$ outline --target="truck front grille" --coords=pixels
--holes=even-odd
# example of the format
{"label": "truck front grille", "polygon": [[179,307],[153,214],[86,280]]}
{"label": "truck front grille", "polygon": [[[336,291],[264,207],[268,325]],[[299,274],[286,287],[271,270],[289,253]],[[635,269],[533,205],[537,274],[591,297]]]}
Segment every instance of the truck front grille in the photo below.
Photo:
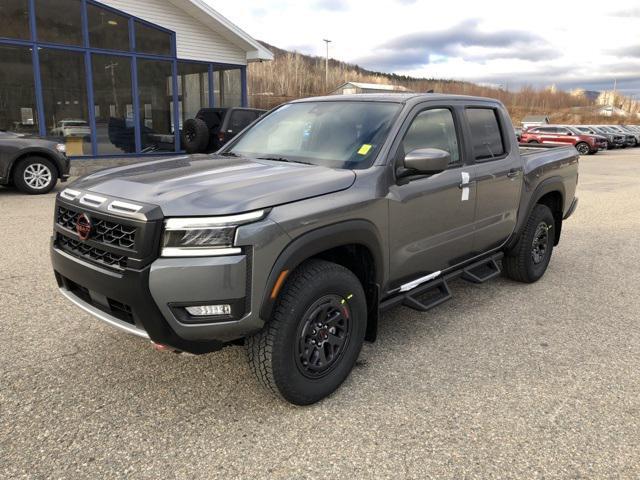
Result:
{"label": "truck front grille", "polygon": [[[100,243],[125,249],[134,249],[135,247],[137,228],[134,226],[130,226],[98,218],[92,218],[93,232],[90,239]],[[57,224],[66,229],[75,232],[77,219],[79,212],[60,206],[59,205],[57,213]]]}
{"label": "truck front grille", "polygon": [[117,270],[123,270],[127,265],[128,257],[115,254],[68,237],[60,234],[57,234],[57,243],[59,247],[71,254],[89,261]]}

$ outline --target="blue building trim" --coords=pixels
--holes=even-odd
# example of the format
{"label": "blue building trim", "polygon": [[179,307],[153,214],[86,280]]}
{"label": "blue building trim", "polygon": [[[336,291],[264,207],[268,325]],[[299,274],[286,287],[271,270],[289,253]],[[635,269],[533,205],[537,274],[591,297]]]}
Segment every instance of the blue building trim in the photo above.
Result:
{"label": "blue building trim", "polygon": [[172,63],[172,82],[173,104],[173,116],[175,143],[175,148],[176,152],[179,152],[181,147],[180,144],[181,141],[180,136],[181,129],[180,128],[181,117],[179,108],[180,104],[178,92],[178,63],[176,59]]}
{"label": "blue building trim", "polygon": [[[92,147],[91,148],[92,158],[113,158],[143,155],[159,156],[181,151],[180,138],[180,99],[178,93],[178,62],[198,63],[208,65],[208,83],[209,107],[216,107],[215,93],[217,70],[239,69],[241,76],[241,105],[246,107],[248,103],[247,84],[247,66],[242,65],[179,59],[177,55],[177,41],[175,32],[140,18],[93,0],[81,0],[80,5],[81,10],[82,46],[69,45],[49,42],[38,42],[35,0],[28,0],[30,35],[30,40],[25,40],[0,37],[0,45],[9,45],[25,47],[31,49],[35,90],[35,103],[39,136],[47,137],[47,130],[41,74],[39,50],[43,48],[83,53],[87,96],[88,121],[90,127]],[[93,54],[111,55],[130,58],[131,65],[132,94],[136,153],[128,153],[120,155],[99,155],[95,109],[95,95],[93,87],[93,79],[92,58]],[[142,152],[142,118],[140,108],[140,97],[138,87],[138,59],[143,59],[172,62],[173,118],[175,141],[175,152]],[[91,47],[88,17],[88,8],[89,4],[98,7],[127,19],[129,28],[129,50],[123,51]],[[169,56],[147,54],[136,52],[136,22],[167,33],[171,35],[171,52]],[[72,157],[79,159],[88,157]]]}

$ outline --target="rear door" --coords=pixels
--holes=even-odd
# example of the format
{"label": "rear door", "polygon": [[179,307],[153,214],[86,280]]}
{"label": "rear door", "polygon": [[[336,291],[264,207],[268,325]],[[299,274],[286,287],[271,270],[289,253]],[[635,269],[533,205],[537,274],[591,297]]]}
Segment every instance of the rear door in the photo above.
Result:
{"label": "rear door", "polygon": [[523,165],[518,146],[512,136],[506,134],[509,122],[506,115],[499,107],[479,106],[468,106],[465,112],[467,123],[467,141],[475,162],[477,191],[477,206],[475,218],[475,230],[473,248],[475,254],[480,254],[502,245],[515,229],[523,179]]}
{"label": "rear door", "polygon": [[400,141],[396,151],[396,167],[402,166],[405,154],[420,148],[436,148],[450,152],[451,160],[448,170],[434,175],[417,175],[398,179],[389,189],[390,253],[390,270],[392,282],[396,287],[411,280],[445,269],[460,262],[472,249],[476,194],[473,178],[474,174],[473,165],[468,163],[464,151],[460,126],[460,112],[450,106],[423,106],[415,107],[399,137]]}
{"label": "rear door", "polygon": [[575,136],[573,135],[571,131],[566,128],[562,127],[557,127],[557,143],[561,144],[574,145],[576,142]]}

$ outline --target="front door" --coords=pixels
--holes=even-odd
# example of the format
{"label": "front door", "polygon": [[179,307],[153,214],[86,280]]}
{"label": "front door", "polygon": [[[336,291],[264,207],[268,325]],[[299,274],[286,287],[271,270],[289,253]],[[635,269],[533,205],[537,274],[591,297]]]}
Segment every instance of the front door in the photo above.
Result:
{"label": "front door", "polygon": [[420,175],[398,179],[397,183],[391,187],[389,192],[390,250],[390,271],[393,288],[420,277],[443,270],[461,261],[472,250],[473,228],[476,203],[475,173],[473,165],[465,165],[459,140],[460,136],[454,112],[448,108],[434,107],[417,112],[403,139],[397,158],[402,162],[406,153],[423,148],[437,148],[449,152],[451,156],[450,166],[446,171],[430,176]]}

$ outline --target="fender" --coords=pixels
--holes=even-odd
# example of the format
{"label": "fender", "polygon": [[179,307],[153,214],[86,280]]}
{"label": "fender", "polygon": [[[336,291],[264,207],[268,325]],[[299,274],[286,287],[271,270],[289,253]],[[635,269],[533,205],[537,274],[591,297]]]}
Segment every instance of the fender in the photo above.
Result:
{"label": "fender", "polygon": [[33,155],[34,156],[42,156],[53,163],[57,170],[58,179],[60,178],[64,169],[59,160],[51,151],[45,148],[37,147],[31,147],[27,148],[16,149],[16,152],[12,156],[9,162],[6,171],[6,178],[10,180],[13,170],[18,159]]}
{"label": "fender", "polygon": [[379,233],[373,223],[365,220],[351,220],[322,227],[303,234],[288,244],[279,256],[271,270],[264,292],[260,312],[260,316],[264,321],[270,318],[275,302],[270,296],[281,272],[287,270],[292,271],[307,259],[327,250],[345,245],[356,244],[362,245],[368,248],[372,254],[375,265],[377,287],[383,285],[386,274],[386,266],[382,247],[383,243]]}
{"label": "fender", "polygon": [[[565,210],[566,194],[563,178],[558,176],[554,176],[546,179],[541,182],[529,196],[529,201],[525,200],[528,192],[524,191],[521,199],[521,205],[526,204],[526,208],[522,208],[516,226],[516,228],[509,241],[507,242],[506,249],[509,250],[517,244],[521,233],[524,228],[526,223],[537,203],[542,197],[548,193],[556,191],[560,193],[562,198],[563,214]],[[558,240],[560,231],[557,231],[556,237]]]}

